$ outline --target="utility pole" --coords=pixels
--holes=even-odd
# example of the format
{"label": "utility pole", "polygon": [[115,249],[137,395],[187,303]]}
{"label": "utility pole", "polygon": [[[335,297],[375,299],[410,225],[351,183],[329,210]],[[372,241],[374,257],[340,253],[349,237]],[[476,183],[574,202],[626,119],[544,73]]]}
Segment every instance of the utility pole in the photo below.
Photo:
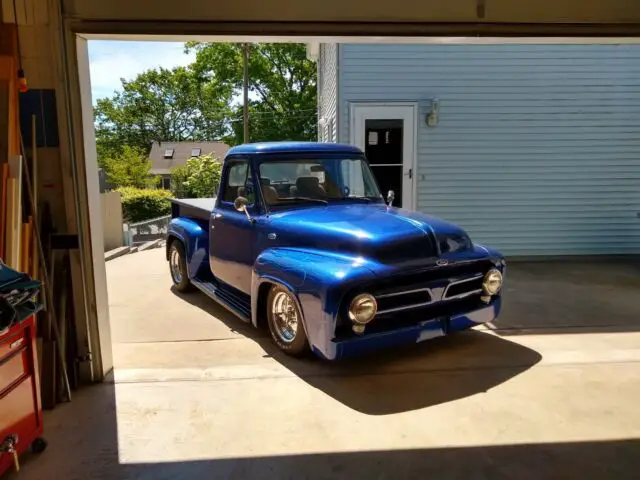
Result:
{"label": "utility pole", "polygon": [[249,77],[248,72],[249,50],[249,46],[246,42],[243,45],[243,58],[244,76],[243,89],[244,101],[243,112],[244,120],[244,143],[249,143],[249,137],[248,98],[248,91]]}

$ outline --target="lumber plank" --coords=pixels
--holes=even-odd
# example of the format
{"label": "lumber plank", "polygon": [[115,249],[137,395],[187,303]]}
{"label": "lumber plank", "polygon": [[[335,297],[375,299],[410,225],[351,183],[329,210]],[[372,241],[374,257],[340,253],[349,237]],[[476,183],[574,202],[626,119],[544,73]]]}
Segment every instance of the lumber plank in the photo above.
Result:
{"label": "lumber plank", "polygon": [[17,201],[17,182],[15,178],[9,177],[7,181],[6,223],[5,226],[6,237],[5,254],[5,262],[10,268],[19,269],[19,229],[16,224],[16,217],[17,209],[15,208]]}
{"label": "lumber plank", "polygon": [[7,183],[9,172],[9,165],[5,163],[1,165],[0,178],[0,250],[0,258],[5,259],[6,222],[7,202]]}
{"label": "lumber plank", "polygon": [[32,182],[31,188],[34,204],[31,211],[32,215],[31,244],[32,248],[31,257],[32,264],[31,273],[32,278],[39,279],[40,275],[40,263],[38,247],[37,245],[38,239],[35,235],[36,230],[34,227],[34,223],[39,221],[38,208],[38,173],[37,150],[37,119],[35,114],[31,117],[32,131],[31,160],[30,174]]}
{"label": "lumber plank", "polygon": [[9,161],[9,178],[15,180],[15,186],[11,206],[12,212],[11,223],[7,222],[8,228],[7,232],[11,231],[12,241],[11,247],[12,249],[12,257],[13,264],[9,264],[12,268],[19,269],[21,261],[21,248],[22,244],[21,240],[22,228],[22,159],[20,155],[12,155]]}
{"label": "lumber plank", "polygon": [[21,254],[20,263],[20,271],[25,273],[29,271],[28,269],[29,259],[29,234],[29,223],[23,223],[21,227],[21,243],[20,256]]}

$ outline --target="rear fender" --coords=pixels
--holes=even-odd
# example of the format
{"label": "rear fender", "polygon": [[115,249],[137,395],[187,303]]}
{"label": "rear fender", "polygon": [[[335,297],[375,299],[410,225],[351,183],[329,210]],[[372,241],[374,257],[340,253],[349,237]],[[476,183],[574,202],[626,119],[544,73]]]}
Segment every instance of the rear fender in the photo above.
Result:
{"label": "rear fender", "polygon": [[172,219],[169,225],[167,237],[167,249],[169,249],[171,241],[180,241],[184,246],[189,279],[196,277],[202,268],[209,268],[209,244],[208,231],[197,222],[191,219],[179,217]]}

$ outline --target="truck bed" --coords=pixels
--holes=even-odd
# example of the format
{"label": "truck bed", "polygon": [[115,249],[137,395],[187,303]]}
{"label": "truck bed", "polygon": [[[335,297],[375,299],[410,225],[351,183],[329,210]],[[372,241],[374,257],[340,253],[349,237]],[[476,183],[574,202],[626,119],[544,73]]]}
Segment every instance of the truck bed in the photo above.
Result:
{"label": "truck bed", "polygon": [[208,221],[214,206],[216,198],[203,198],[181,199],[171,199],[172,204],[171,213],[172,218],[180,217],[184,217]]}

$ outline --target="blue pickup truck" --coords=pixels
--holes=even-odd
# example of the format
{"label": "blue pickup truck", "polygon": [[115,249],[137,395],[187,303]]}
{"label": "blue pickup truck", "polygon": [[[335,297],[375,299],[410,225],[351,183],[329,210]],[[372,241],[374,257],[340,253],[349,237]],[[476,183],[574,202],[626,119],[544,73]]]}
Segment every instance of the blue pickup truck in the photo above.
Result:
{"label": "blue pickup truck", "polygon": [[383,198],[363,152],[354,146],[323,143],[282,142],[241,145],[230,149],[224,160],[218,196],[207,199],[172,199],[172,216],[165,251],[175,289],[181,292],[199,289],[245,321],[268,327],[275,345],[288,354],[302,355],[310,351],[325,359],[337,359],[385,347],[409,344],[463,330],[495,319],[500,310],[505,261],[500,253],[472,242],[463,229],[436,217],[392,207],[393,191]]}

